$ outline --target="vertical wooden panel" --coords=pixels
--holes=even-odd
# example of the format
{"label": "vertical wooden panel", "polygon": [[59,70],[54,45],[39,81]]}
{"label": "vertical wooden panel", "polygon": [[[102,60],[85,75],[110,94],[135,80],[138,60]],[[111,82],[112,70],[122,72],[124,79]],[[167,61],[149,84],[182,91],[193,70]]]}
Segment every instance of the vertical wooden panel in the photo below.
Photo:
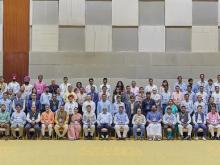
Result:
{"label": "vertical wooden panel", "polygon": [[30,4],[29,0],[4,0],[4,4],[3,5],[4,9],[3,20],[3,33],[4,31],[3,38],[3,71],[4,77],[6,81],[10,81],[11,80],[11,76],[14,72],[16,74],[19,82],[23,82],[23,77],[28,74],[29,58],[29,12]]}

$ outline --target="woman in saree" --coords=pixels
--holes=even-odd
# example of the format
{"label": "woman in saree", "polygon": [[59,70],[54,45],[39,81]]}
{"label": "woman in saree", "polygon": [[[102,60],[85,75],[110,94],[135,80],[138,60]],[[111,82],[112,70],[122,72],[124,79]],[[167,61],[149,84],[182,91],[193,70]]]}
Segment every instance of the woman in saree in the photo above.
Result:
{"label": "woman in saree", "polygon": [[80,139],[80,135],[82,122],[82,116],[79,112],[78,114],[78,108],[76,108],[75,107],[74,112],[71,116],[70,114],[69,120],[68,135],[69,140],[76,140]]}

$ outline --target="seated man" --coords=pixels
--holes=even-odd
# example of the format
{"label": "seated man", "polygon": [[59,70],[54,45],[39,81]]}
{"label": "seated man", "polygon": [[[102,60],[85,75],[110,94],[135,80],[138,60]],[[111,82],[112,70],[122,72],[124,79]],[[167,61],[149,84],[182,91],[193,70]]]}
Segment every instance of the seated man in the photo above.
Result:
{"label": "seated man", "polygon": [[4,128],[5,130],[5,134],[7,140],[9,136],[10,127],[9,124],[10,120],[10,116],[9,112],[6,111],[6,105],[4,104],[1,105],[0,116],[0,128]]}
{"label": "seated man", "polygon": [[[16,111],[14,112],[13,113],[11,117],[11,128],[12,134],[15,139],[18,138],[16,139],[22,139],[23,133],[23,129],[26,122],[26,115],[22,110],[21,112],[22,108],[22,105],[18,104],[16,106]],[[19,136],[17,137],[16,135],[16,131],[17,127],[19,130]]]}
{"label": "seated man", "polygon": [[[62,104],[59,109],[56,113],[55,118],[55,123],[56,123],[55,127],[55,131],[58,136],[59,139],[62,139],[66,134],[68,129],[68,125],[69,115],[65,110],[64,112],[64,107]],[[62,134],[60,133],[60,129],[63,129]]]}
{"label": "seated man", "polygon": [[86,107],[86,111],[83,115],[83,128],[85,136],[85,139],[92,139],[93,135],[95,131],[96,116],[95,113],[91,111],[91,105],[87,105]]}
{"label": "seated man", "polygon": [[[186,140],[191,140],[192,126],[190,123],[191,123],[191,118],[190,114],[186,111],[186,107],[185,106],[181,106],[181,110],[177,115],[177,120],[179,132],[180,135],[182,140],[185,139]],[[188,136],[187,136],[184,138],[183,133],[183,129],[187,129]]]}
{"label": "seated man", "polygon": [[162,115],[157,109],[156,105],[153,105],[151,110],[152,111],[147,114],[147,119],[148,125],[146,129],[147,130],[148,140],[161,140],[162,138],[162,126],[161,128]]}
{"label": "seated man", "polygon": [[47,104],[46,103],[45,108],[46,111],[41,114],[41,122],[42,126],[41,124],[42,129],[41,127],[42,138],[45,139],[45,130],[48,129],[49,139],[52,139],[53,128],[54,120],[54,113],[50,110],[50,106]]}
{"label": "seated man", "polygon": [[140,138],[143,139],[144,137],[145,128],[146,120],[145,116],[142,114],[142,111],[140,107],[138,110],[137,108],[137,112],[133,117],[132,121],[133,127],[133,132],[135,140],[139,139],[138,138],[137,133],[139,128],[141,131],[141,133]]}
{"label": "seated man", "polygon": [[[31,110],[27,115],[27,123],[25,127],[26,132],[28,139],[33,139],[31,138],[35,139],[38,134],[39,136],[40,130],[40,125],[39,127],[40,119],[40,115],[39,110],[38,112],[35,105],[32,105]],[[31,137],[30,129],[34,129],[34,133]]]}
{"label": "seated man", "polygon": [[[98,115],[97,121],[99,133],[102,139],[108,139],[110,132],[112,121],[112,117],[111,113],[108,112],[107,108],[103,108],[103,112]],[[107,131],[108,132],[104,132],[103,129],[106,129]]]}
{"label": "seated man", "polygon": [[205,113],[204,113],[201,105],[200,104],[197,108],[197,112],[193,115],[193,119],[194,129],[195,140],[198,140],[198,130],[201,129],[203,130],[203,135],[202,139],[205,140],[206,140],[206,133],[207,129],[206,124],[206,117]]}
{"label": "seated man", "polygon": [[[124,111],[124,106],[119,106],[119,112],[116,113],[114,117],[115,130],[119,140],[125,140],[127,136],[128,130],[129,132],[129,126],[128,128],[129,121],[128,116]],[[123,135],[121,137],[121,133],[122,131]]]}
{"label": "seated man", "polygon": [[[211,112],[208,113],[207,118],[207,122],[209,130],[209,131],[211,134],[211,138],[212,140],[217,139],[218,141],[220,134],[220,117],[217,111],[216,112],[216,107],[214,106],[211,107]],[[217,134],[215,139],[214,131],[215,133],[215,129],[217,129]]]}
{"label": "seated man", "polygon": [[172,112],[172,110],[170,106],[169,107],[168,105],[167,110],[163,117],[164,128],[165,134],[166,135],[168,140],[174,139],[173,138],[173,136],[175,131],[176,121],[176,117]]}

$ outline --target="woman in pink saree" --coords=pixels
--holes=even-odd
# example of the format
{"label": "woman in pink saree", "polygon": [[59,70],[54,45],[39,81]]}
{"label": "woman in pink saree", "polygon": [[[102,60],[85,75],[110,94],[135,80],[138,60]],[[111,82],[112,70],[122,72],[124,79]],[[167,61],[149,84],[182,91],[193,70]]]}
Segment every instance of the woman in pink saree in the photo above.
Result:
{"label": "woman in pink saree", "polygon": [[78,114],[78,109],[76,108],[75,107],[74,112],[71,116],[70,114],[69,120],[68,135],[69,140],[78,140],[80,137],[81,128],[82,120],[82,116],[79,112]]}

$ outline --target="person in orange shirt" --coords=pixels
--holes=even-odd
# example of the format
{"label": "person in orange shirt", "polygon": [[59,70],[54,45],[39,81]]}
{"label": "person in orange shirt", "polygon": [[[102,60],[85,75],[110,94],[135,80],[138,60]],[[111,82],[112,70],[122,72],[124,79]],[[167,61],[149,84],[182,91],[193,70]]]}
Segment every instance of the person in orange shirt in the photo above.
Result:
{"label": "person in orange shirt", "polygon": [[45,105],[45,109],[46,111],[41,114],[41,125],[42,123],[41,127],[42,126],[41,130],[43,139],[45,139],[45,130],[48,129],[49,137],[51,140],[53,131],[54,119],[55,121],[54,117],[54,113],[50,110],[50,106],[49,105]]}

